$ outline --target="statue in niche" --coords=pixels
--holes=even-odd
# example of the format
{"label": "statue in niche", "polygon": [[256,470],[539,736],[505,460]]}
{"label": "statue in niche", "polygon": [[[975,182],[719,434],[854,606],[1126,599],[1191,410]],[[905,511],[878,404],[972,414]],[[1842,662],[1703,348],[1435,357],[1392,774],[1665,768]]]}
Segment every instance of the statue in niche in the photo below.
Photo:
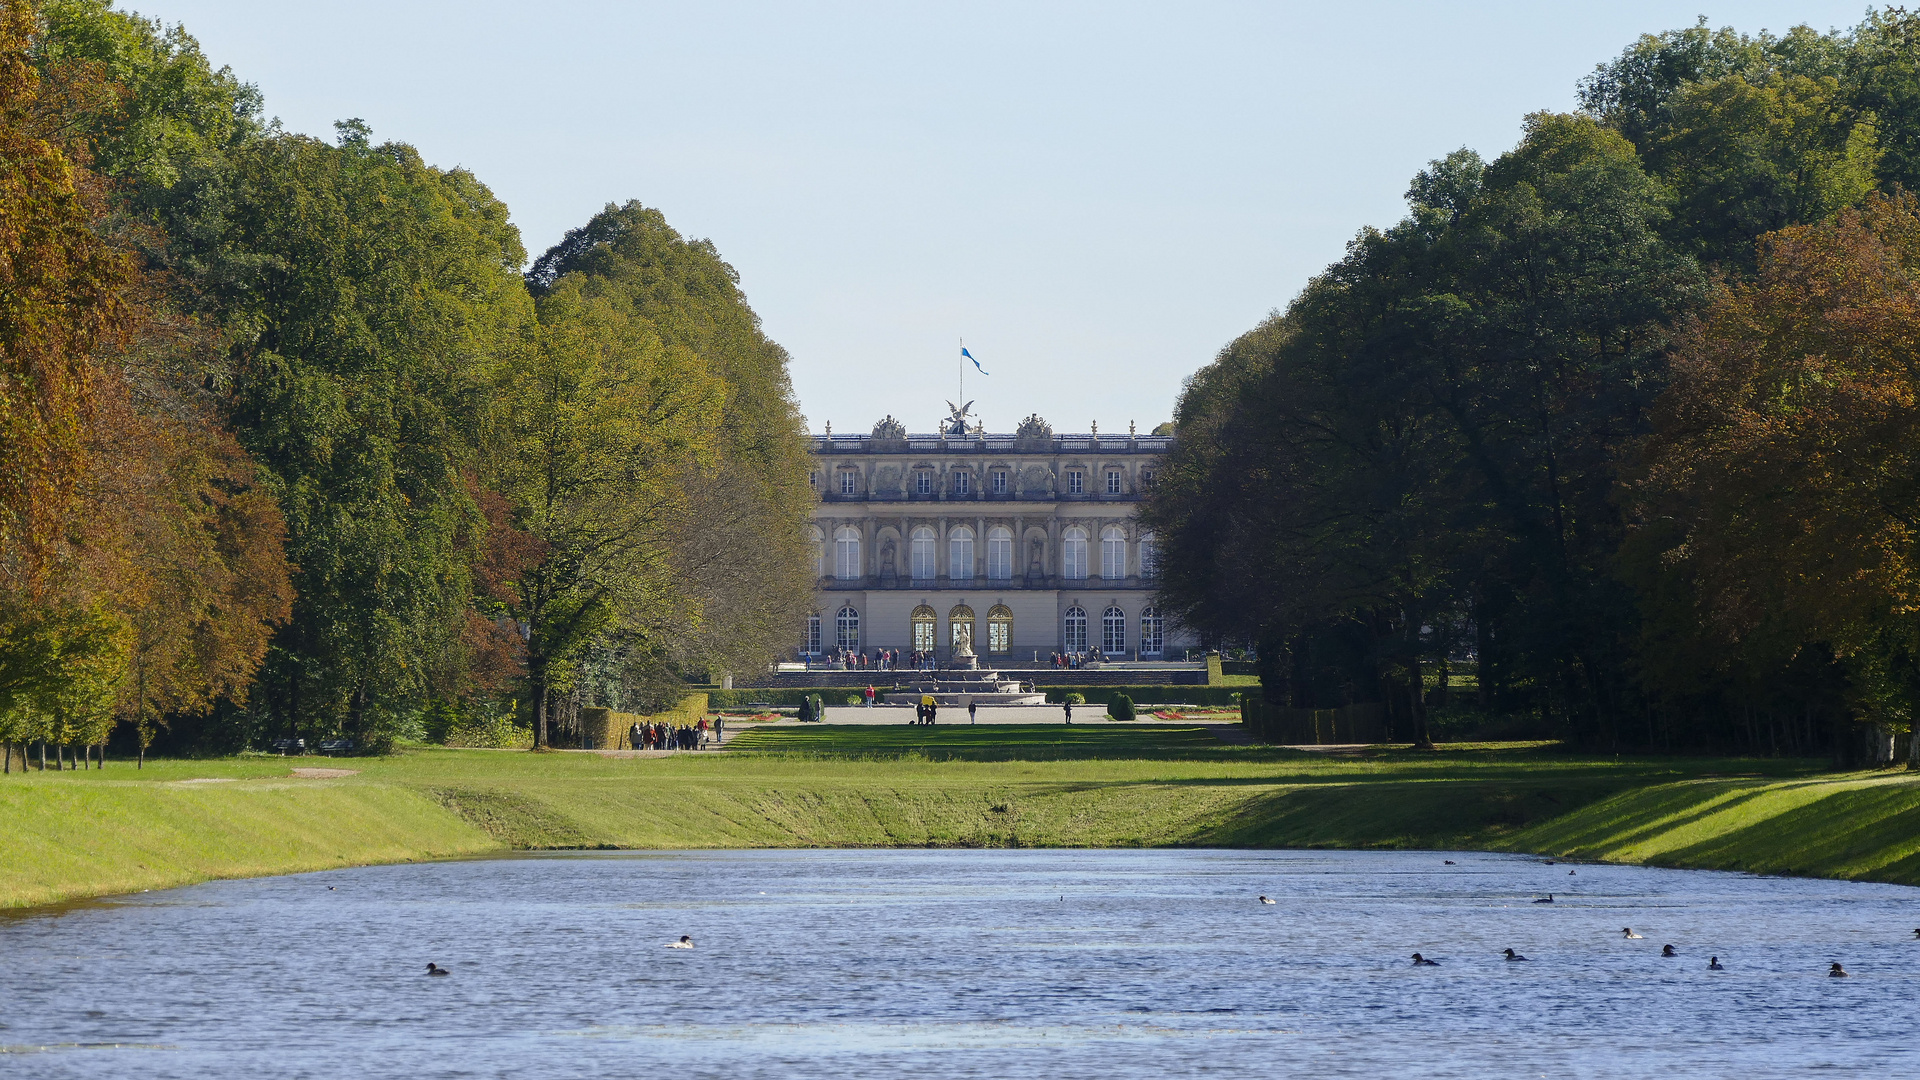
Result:
{"label": "statue in niche", "polygon": [[881,576],[886,579],[895,576],[895,546],[893,541],[890,537],[882,544],[881,561]]}
{"label": "statue in niche", "polygon": [[1043,576],[1044,550],[1044,541],[1037,537],[1031,540],[1031,555],[1029,571],[1030,576]]}

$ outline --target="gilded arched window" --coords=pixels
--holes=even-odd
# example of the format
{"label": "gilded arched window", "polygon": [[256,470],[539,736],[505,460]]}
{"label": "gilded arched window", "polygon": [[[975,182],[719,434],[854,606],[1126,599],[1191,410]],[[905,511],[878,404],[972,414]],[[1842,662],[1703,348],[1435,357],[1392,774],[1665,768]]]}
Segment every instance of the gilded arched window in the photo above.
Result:
{"label": "gilded arched window", "polygon": [[937,575],[936,549],[937,545],[935,531],[930,527],[922,526],[912,530],[910,559],[911,577],[916,580],[933,580]]}
{"label": "gilded arched window", "polygon": [[838,646],[843,649],[858,649],[860,645],[860,620],[858,612],[849,605],[839,610],[836,620],[836,633]]}
{"label": "gilded arched window", "polygon": [[959,651],[963,643],[970,647],[975,640],[975,614],[971,606],[959,605],[951,609],[948,617],[950,630],[949,641],[950,646],[955,652]]}
{"label": "gilded arched window", "polygon": [[1011,610],[1003,605],[996,605],[988,612],[988,651],[992,654],[1005,654],[1010,652],[1013,617]]}
{"label": "gilded arched window", "polygon": [[1085,610],[1076,605],[1066,610],[1063,623],[1064,651],[1072,653],[1086,652],[1087,647],[1087,618]]}
{"label": "gilded arched window", "polygon": [[949,578],[956,580],[971,580],[974,575],[974,533],[970,527],[960,526],[951,530],[949,536]]}
{"label": "gilded arched window", "polygon": [[1064,530],[1062,543],[1063,563],[1063,576],[1070,580],[1086,579],[1088,572],[1088,534],[1085,529],[1075,526]]}
{"label": "gilded arched window", "polygon": [[1011,530],[1003,526],[994,526],[987,531],[987,575],[990,580],[1010,580],[1012,576],[1013,556],[1013,536]]}
{"label": "gilded arched window", "polygon": [[1102,577],[1111,581],[1126,578],[1126,542],[1124,530],[1117,526],[1108,526],[1102,530],[1101,539]]}
{"label": "gilded arched window", "polygon": [[1124,653],[1126,648],[1126,617],[1124,611],[1116,606],[1111,606],[1103,612],[1103,652],[1110,654]]}
{"label": "gilded arched window", "polygon": [[859,529],[845,525],[837,530],[835,536],[835,576],[841,580],[857,580],[862,577],[861,546],[861,535]]}
{"label": "gilded arched window", "polygon": [[1144,656],[1160,656],[1164,649],[1164,621],[1156,607],[1146,607],[1141,614],[1140,653]]}
{"label": "gilded arched window", "polygon": [[916,608],[910,615],[911,647],[914,652],[929,652],[934,649],[936,641],[935,629],[936,613],[931,607],[923,605]]}

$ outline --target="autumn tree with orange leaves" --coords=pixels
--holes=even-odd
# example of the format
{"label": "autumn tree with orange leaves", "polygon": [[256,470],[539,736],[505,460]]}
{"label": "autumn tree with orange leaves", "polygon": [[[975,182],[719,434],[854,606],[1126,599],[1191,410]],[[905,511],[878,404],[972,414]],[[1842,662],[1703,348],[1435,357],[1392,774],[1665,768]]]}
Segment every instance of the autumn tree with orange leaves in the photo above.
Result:
{"label": "autumn tree with orange leaves", "polygon": [[1855,709],[1883,729],[1881,756],[1892,731],[1910,730],[1920,698],[1920,279],[1920,201],[1901,193],[1872,198],[1826,222],[1787,229],[1762,238],[1757,278],[1728,288],[1685,333],[1673,360],[1671,386],[1660,402],[1640,494],[1645,523],[1640,543],[1659,547],[1658,572],[1683,578],[1688,596],[1648,630],[1720,649],[1725,663],[1759,672],[1780,671],[1807,648],[1830,648],[1845,664]]}

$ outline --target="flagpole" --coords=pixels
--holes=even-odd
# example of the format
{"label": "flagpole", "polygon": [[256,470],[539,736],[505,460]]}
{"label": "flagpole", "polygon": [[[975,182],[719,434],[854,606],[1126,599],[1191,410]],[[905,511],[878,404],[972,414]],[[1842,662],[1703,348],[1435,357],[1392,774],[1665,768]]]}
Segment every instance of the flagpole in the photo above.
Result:
{"label": "flagpole", "polygon": [[963,355],[962,361],[959,368],[959,400],[963,409],[966,400],[964,396],[964,369],[966,365],[964,355],[964,338],[960,338],[960,345]]}

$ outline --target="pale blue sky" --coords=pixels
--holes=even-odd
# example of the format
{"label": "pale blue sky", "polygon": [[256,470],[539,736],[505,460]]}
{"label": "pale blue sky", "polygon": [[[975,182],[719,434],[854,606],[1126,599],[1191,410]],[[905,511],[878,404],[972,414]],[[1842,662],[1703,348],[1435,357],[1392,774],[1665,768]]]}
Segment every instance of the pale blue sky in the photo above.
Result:
{"label": "pale blue sky", "polygon": [[505,200],[535,256],[608,202],[640,198],[690,237],[711,237],[735,268],[768,333],[792,352],[795,388],[812,425],[862,432],[886,412],[926,431],[956,389],[959,336],[992,375],[965,384],[989,428],[1004,431],[1035,410],[1060,429],[1121,431],[1169,419],[1182,379],[1303,286],[1361,226],[1397,220],[1408,178],[1426,162],[1465,144],[1490,157],[1512,146],[1525,112],[1573,107],[1576,81],[1642,33],[1690,25],[1697,13],[1744,30],[1853,26],[1867,7],[1861,0],[1727,3],[1614,0],[1604,3],[936,4],[531,2],[395,0],[120,0],[151,17],[185,22],[213,58],[255,84],[289,129],[331,137],[334,119],[365,117],[377,137],[410,141],[434,164],[467,166]]}

